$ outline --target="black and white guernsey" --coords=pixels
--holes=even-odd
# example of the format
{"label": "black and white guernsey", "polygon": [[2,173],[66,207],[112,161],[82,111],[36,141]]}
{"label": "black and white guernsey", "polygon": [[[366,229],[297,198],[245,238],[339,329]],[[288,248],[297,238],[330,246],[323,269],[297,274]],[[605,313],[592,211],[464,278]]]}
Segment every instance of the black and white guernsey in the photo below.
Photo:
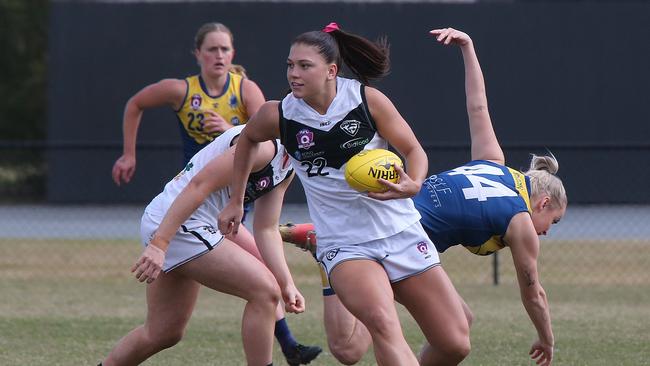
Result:
{"label": "black and white guernsey", "polygon": [[286,148],[296,172],[305,190],[311,218],[319,235],[319,252],[333,246],[345,244],[356,244],[387,237],[402,231],[419,220],[420,216],[414,207],[412,200],[404,199],[381,201],[370,198],[366,194],[355,191],[347,184],[344,177],[345,165],[350,158],[364,149],[387,148],[387,142],[379,135],[374,121],[369,111],[365,96],[364,86],[357,81],[338,77],[337,82],[337,94],[326,113],[322,116],[301,99],[296,98],[291,94],[287,95],[279,106],[281,142]]}

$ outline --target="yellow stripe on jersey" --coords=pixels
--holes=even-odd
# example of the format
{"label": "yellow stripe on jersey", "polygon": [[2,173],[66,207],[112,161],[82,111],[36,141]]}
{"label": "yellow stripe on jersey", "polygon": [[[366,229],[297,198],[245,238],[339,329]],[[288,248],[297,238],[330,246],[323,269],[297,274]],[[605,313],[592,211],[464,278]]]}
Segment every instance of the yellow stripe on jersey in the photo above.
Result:
{"label": "yellow stripe on jersey", "polygon": [[217,113],[225,120],[234,125],[245,124],[249,117],[243,104],[241,93],[242,76],[234,73],[229,73],[229,77],[227,82],[221,95],[214,97],[209,95],[202,87],[199,75],[192,76],[185,79],[188,86],[186,96],[182,106],[176,113],[187,134],[199,144],[204,144],[211,141],[221,133],[217,133],[209,134],[203,131],[203,122],[206,110],[211,110]]}
{"label": "yellow stripe on jersey", "polygon": [[529,213],[532,213],[529,194],[525,179],[525,175],[518,171],[507,167],[513,178],[515,185],[516,190],[519,194],[524,200]]}
{"label": "yellow stripe on jersey", "polygon": [[[505,247],[501,235],[495,235],[479,246],[463,246],[469,251],[474,254],[483,256],[491,254]],[[525,175],[519,171],[506,167],[512,176],[515,184],[515,188],[524,201],[529,213],[532,213],[529,194],[525,179]]]}
{"label": "yellow stripe on jersey", "polygon": [[479,246],[465,246],[463,247],[472,253],[477,255],[486,256],[491,254],[505,247],[505,245],[502,240],[501,235],[494,235],[484,243]]}

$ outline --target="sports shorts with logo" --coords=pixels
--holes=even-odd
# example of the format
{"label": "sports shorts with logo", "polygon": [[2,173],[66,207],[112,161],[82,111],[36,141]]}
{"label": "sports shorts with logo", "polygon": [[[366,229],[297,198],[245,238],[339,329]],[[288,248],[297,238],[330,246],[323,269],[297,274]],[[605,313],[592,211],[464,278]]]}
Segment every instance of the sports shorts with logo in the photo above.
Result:
{"label": "sports shorts with logo", "polygon": [[[208,252],[213,249],[223,240],[224,236],[211,224],[206,223],[202,221],[190,219],[184,222],[171,240],[169,247],[165,256],[165,260],[162,268],[164,272],[168,272]],[[158,216],[145,212],[142,217],[141,224],[141,238],[143,246],[147,246],[161,222],[163,217]]]}
{"label": "sports shorts with logo", "polygon": [[332,295],[334,291],[329,283],[329,279],[334,268],[339,264],[345,261],[364,259],[374,260],[382,266],[386,272],[391,283],[397,282],[425,271],[440,264],[438,252],[418,221],[403,231],[392,236],[359,244],[338,246],[323,252],[319,258],[323,279],[323,296]]}

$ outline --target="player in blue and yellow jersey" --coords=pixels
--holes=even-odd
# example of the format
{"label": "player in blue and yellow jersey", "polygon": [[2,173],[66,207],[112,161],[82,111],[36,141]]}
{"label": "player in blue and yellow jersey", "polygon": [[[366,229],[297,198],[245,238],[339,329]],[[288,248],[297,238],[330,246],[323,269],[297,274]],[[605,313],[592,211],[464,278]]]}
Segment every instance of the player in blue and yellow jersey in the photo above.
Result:
{"label": "player in blue and yellow jersey", "polygon": [[[529,354],[540,365],[552,364],[554,341],[547,298],[538,276],[537,262],[540,246],[539,235],[546,235],[552,224],[558,223],[566,211],[567,199],[563,184],[556,175],[558,164],[553,156],[533,156],[529,170],[523,173],[505,166],[505,157],[494,132],[489,114],[483,76],[471,39],[467,34],[451,28],[430,31],[444,45],[454,44],[461,48],[465,66],[467,105],[471,138],[471,161],[460,167],[428,177],[423,183],[420,191],[413,199],[416,207],[421,216],[420,222],[439,252],[443,252],[451,246],[462,245],[474,254],[487,255],[506,247],[510,248],[515,266],[522,302],[538,334],[538,338],[531,347]],[[367,350],[371,342],[368,331],[342,305],[324,278],[324,297],[326,328],[330,349],[337,359],[347,364],[356,363]],[[304,249],[313,250],[316,244],[316,237],[311,224],[280,226],[284,241],[293,242]],[[425,345],[419,359],[422,365],[438,364],[429,345]],[[471,324],[473,316],[467,304],[462,301],[467,320]],[[383,181],[388,187],[392,186],[391,182]]]}
{"label": "player in blue and yellow jersey", "polygon": [[[129,183],[135,173],[136,163],[136,138],[143,111],[152,107],[167,106],[173,108],[178,118],[183,141],[184,163],[188,163],[192,156],[217,137],[234,126],[246,123],[265,101],[264,95],[256,83],[247,78],[242,66],[231,64],[235,53],[232,32],[222,23],[207,23],[200,27],[195,37],[195,46],[194,53],[201,70],[199,74],[183,79],[165,79],[145,87],[133,96],[127,103],[124,114],[123,123],[124,144],[123,154],[115,163],[112,170],[112,178],[116,184]],[[282,306],[278,306],[275,334],[290,365],[298,365],[310,362],[323,350],[317,346],[304,346],[294,339],[285,319]],[[245,232],[232,240],[259,259],[262,258],[250,232]]]}
{"label": "player in blue and yellow jersey", "polygon": [[136,143],[137,133],[144,110],[162,106],[169,106],[176,112],[183,142],[184,164],[199,150],[209,142],[229,128],[235,125],[246,123],[249,117],[254,114],[265,101],[264,95],[256,83],[237,72],[238,66],[232,64],[235,51],[233,45],[233,35],[227,27],[220,23],[207,23],[197,30],[194,53],[201,70],[199,74],[183,79],[165,79],[147,86],[130,98],[126,105],[123,120],[123,154],[113,165],[112,176],[116,184],[129,183],[135,173],[136,163]]}

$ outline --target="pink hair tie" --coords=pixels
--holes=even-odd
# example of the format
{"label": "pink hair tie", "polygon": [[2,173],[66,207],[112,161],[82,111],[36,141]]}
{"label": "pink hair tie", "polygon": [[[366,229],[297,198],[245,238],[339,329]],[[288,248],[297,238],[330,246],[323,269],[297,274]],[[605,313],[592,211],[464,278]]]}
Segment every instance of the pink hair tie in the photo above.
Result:
{"label": "pink hair tie", "polygon": [[322,31],[328,33],[332,32],[336,30],[340,30],[338,24],[334,22],[330,22],[326,27],[324,27]]}

